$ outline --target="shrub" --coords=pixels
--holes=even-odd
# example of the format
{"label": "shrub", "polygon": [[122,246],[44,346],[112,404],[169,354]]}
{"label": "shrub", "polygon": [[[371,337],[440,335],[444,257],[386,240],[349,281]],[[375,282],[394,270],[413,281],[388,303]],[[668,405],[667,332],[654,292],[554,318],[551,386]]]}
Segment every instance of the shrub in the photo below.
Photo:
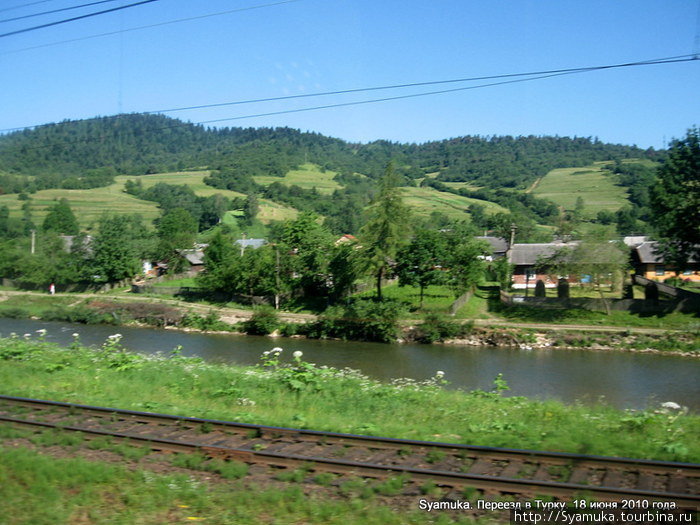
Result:
{"label": "shrub", "polygon": [[364,341],[385,342],[394,342],[398,336],[398,319],[405,311],[404,305],[396,300],[377,301],[373,299],[361,298],[354,298],[344,308],[336,307],[328,308],[319,318],[316,322],[300,327],[300,332],[312,338],[335,338]]}
{"label": "shrub", "polygon": [[535,297],[546,297],[546,290],[544,281],[540,279],[538,279],[535,286]]}
{"label": "shrub", "polygon": [[26,318],[30,317],[30,313],[26,310],[18,307],[10,307],[12,308],[2,309],[1,312],[3,317],[14,319],[19,319]]}
{"label": "shrub", "polygon": [[215,312],[211,311],[205,316],[200,316],[193,313],[184,314],[179,322],[180,326],[196,328],[205,331],[223,331],[231,328],[229,325],[220,320],[218,315]]}
{"label": "shrub", "polygon": [[557,289],[557,298],[568,299],[570,296],[570,285],[566,279],[560,278],[558,282]]}
{"label": "shrub", "polygon": [[417,342],[429,344],[464,335],[471,330],[472,325],[463,325],[447,318],[439,313],[431,312],[424,317],[423,323],[413,329],[409,336]]}
{"label": "shrub", "polygon": [[280,324],[277,312],[273,309],[269,307],[261,307],[256,309],[252,316],[249,320],[243,322],[242,325],[244,332],[250,335],[267,335],[273,332],[278,328]]}

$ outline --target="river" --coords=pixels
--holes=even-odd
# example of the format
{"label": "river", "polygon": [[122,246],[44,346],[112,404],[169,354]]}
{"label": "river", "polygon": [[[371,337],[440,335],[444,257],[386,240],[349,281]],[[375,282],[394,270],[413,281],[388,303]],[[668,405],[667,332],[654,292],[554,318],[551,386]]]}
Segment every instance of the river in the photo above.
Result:
{"label": "river", "polygon": [[694,412],[700,412],[700,360],[686,357],[654,354],[551,349],[526,351],[515,349],[445,345],[391,344],[294,339],[215,334],[192,333],[160,329],[77,324],[0,318],[0,334],[5,337],[14,332],[21,336],[43,328],[47,330],[46,340],[63,345],[72,342],[72,333],[79,333],[82,342],[87,345],[99,345],[111,334],[122,333],[124,347],[142,353],[169,352],[180,344],[183,348],[182,355],[202,357],[207,360],[247,365],[258,363],[262,352],[280,346],[289,360],[293,351],[302,350],[305,359],[317,364],[358,369],[368,376],[382,380],[405,377],[421,380],[429,378],[439,370],[444,371],[451,388],[490,390],[497,374],[502,373],[511,388],[507,395],[521,395],[543,399],[558,399],[568,403],[579,401],[585,403],[603,399],[614,407],[640,409],[671,401],[687,406]]}

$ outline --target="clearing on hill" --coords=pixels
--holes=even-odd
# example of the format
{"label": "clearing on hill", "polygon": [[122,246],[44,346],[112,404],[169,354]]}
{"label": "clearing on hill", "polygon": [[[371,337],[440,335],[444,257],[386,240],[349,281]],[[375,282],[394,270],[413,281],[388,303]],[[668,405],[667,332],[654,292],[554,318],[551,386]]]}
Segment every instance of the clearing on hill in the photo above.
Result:
{"label": "clearing on hill", "polygon": [[254,176],[254,181],[261,185],[267,186],[275,182],[279,182],[288,186],[295,185],[307,190],[309,190],[315,187],[319,193],[326,194],[331,194],[334,190],[342,188],[333,178],[337,173],[333,171],[322,171],[320,167],[314,164],[307,163],[300,166],[299,170],[290,170],[284,177],[266,176]]}
{"label": "clearing on hill", "polygon": [[479,204],[485,207],[485,212],[491,214],[501,212],[509,212],[506,208],[492,202],[460,196],[450,193],[442,192],[430,187],[410,187],[402,189],[405,204],[409,205],[413,213],[424,216],[428,216],[435,211],[443,213],[451,218],[460,219],[466,219],[468,216],[468,207],[472,204]]}
{"label": "clearing on hill", "polygon": [[546,174],[531,192],[537,197],[549,199],[568,210],[574,210],[578,197],[583,198],[584,204],[583,214],[587,218],[594,218],[599,211],[604,210],[614,212],[628,204],[626,188],[616,185],[615,177],[606,167],[610,164],[606,161],[583,167],[555,169]]}

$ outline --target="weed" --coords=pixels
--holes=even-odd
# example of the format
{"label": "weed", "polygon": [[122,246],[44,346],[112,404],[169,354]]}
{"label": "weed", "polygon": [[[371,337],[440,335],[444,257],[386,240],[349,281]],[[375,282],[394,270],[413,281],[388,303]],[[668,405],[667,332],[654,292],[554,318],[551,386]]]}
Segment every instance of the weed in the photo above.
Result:
{"label": "weed", "polygon": [[436,463],[442,461],[446,457],[446,453],[441,450],[433,449],[428,452],[426,456],[426,461],[431,464]]}
{"label": "weed", "polygon": [[404,475],[399,476],[391,477],[385,481],[378,484],[374,486],[374,490],[378,493],[385,496],[394,496],[400,494],[409,478]]}
{"label": "weed", "polygon": [[212,460],[202,465],[204,470],[216,473],[226,479],[239,479],[246,476],[248,473],[248,465],[242,462],[234,461]]}
{"label": "weed", "polygon": [[172,458],[171,463],[177,467],[195,470],[202,470],[202,466],[207,457],[199,453],[178,453]]}
{"label": "weed", "polygon": [[277,475],[276,478],[281,481],[290,482],[300,483],[307,477],[307,471],[304,467],[292,470],[284,470]]}
{"label": "weed", "polygon": [[323,486],[327,486],[331,484],[336,478],[334,474],[326,472],[318,474],[314,477],[314,481],[318,484]]}

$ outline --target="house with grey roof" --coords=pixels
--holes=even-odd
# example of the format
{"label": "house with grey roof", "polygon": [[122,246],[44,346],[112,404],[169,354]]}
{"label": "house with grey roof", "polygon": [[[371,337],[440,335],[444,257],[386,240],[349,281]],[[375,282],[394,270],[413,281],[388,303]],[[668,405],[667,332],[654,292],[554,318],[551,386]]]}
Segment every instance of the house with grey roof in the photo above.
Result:
{"label": "house with grey roof", "polygon": [[646,241],[633,248],[632,255],[633,264],[636,274],[651,280],[663,281],[668,278],[677,276],[685,280],[700,282],[700,261],[693,257],[689,259],[685,267],[681,269],[675,267],[667,262],[656,241]]}
{"label": "house with grey roof", "polygon": [[538,263],[543,259],[552,255],[563,248],[573,248],[578,244],[575,240],[571,242],[563,242],[520,244],[516,243],[511,246],[507,253],[508,260],[513,266],[513,288],[517,289],[534,288],[538,280],[542,280],[546,287],[556,287],[559,276],[546,273],[546,268],[538,268]]}
{"label": "house with grey roof", "polygon": [[185,273],[191,276],[196,274],[204,270],[204,250],[200,249],[188,249],[186,250],[180,250],[179,253],[186,261],[187,265]]}
{"label": "house with grey roof", "polygon": [[492,259],[497,259],[506,256],[508,249],[508,241],[505,239],[500,237],[488,236],[475,236],[476,239],[484,241],[488,243],[491,249],[492,253]]}

